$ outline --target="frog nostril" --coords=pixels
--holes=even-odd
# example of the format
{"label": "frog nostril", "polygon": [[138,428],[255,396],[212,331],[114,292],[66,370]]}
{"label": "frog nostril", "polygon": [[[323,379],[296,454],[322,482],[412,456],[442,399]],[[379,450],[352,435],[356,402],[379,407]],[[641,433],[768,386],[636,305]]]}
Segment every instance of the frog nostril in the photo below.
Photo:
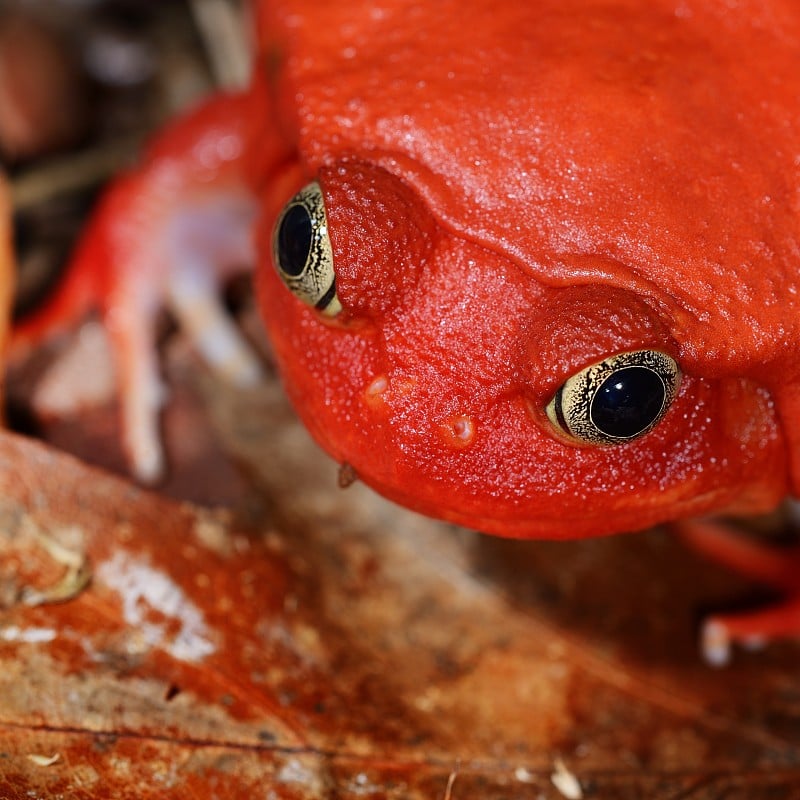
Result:
{"label": "frog nostril", "polygon": [[381,374],[374,378],[368,385],[364,391],[364,397],[368,405],[374,405],[378,402],[382,401],[389,388],[389,381],[387,375]]}
{"label": "frog nostril", "polygon": [[470,445],[474,439],[476,427],[473,419],[468,415],[459,415],[450,418],[443,423],[440,427],[441,432],[445,440],[451,447],[459,449],[464,448]]}
{"label": "frog nostril", "polygon": [[375,408],[384,408],[385,404],[400,401],[410,395],[414,390],[417,384],[417,378],[410,376],[397,376],[391,378],[385,374],[379,374],[372,379],[363,390],[363,400],[369,406]]}

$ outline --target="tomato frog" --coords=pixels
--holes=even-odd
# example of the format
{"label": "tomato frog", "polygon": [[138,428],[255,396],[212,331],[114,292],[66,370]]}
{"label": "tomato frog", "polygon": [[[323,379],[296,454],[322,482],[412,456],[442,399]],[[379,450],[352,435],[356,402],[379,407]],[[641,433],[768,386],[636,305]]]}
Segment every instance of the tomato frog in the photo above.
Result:
{"label": "tomato frog", "polygon": [[[800,489],[800,5],[791,0],[542,0],[538,3],[369,1],[267,0],[253,4],[259,47],[251,87],[213,98],[158,136],[140,167],[115,181],[93,219],[51,315],[99,304],[119,358],[126,439],[136,475],[152,480],[164,466],[156,426],[161,387],[152,347],[152,319],[167,304],[207,358],[241,385],[258,380],[258,363],[225,316],[215,290],[231,264],[253,260],[257,297],[289,397],[319,445],[380,493],[420,512],[501,536],[571,538],[634,530],[673,520],[698,536],[696,517],[764,512]],[[711,660],[725,660],[731,642],[759,634],[800,633],[800,556],[784,553],[773,570],[755,569],[787,593],[787,602],[752,617],[714,618],[707,625],[706,650]],[[729,561],[747,562],[735,545],[712,547]]]}

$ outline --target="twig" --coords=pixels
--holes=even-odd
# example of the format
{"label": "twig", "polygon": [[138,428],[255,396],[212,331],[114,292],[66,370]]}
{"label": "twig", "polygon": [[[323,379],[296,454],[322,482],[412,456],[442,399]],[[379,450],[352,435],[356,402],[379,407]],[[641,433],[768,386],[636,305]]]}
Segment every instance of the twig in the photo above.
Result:
{"label": "twig", "polygon": [[143,136],[137,135],[79,153],[56,159],[21,173],[11,181],[11,198],[13,208],[18,211],[28,209],[54,197],[70,193],[99,184],[125,166],[133,162],[140,148]]}
{"label": "twig", "polygon": [[448,776],[448,779],[443,800],[452,800],[452,791],[460,766],[460,762],[457,762],[455,766]]}
{"label": "twig", "polygon": [[245,86],[249,80],[251,67],[251,51],[245,35],[241,11],[229,0],[190,0],[191,9],[197,26],[205,44],[214,77],[219,87],[236,89]]}

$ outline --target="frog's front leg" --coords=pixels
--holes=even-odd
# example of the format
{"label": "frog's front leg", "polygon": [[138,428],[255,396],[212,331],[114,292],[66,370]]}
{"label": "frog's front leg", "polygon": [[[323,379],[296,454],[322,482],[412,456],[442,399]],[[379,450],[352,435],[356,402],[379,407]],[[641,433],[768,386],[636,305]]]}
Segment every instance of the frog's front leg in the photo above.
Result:
{"label": "frog's front leg", "polygon": [[[157,137],[138,168],[117,179],[106,192],[84,234],[61,290],[39,315],[44,324],[29,321],[22,331],[55,328],[79,303],[99,306],[110,337],[118,378],[124,443],[133,473],[142,481],[151,482],[163,475],[164,459],[159,432],[159,411],[165,397],[155,352],[154,329],[160,309],[167,307],[210,366],[237,385],[252,385],[260,376],[259,360],[227,315],[219,299],[220,285],[235,271],[254,264],[252,228],[257,206],[251,186],[259,185],[291,155],[275,133],[265,129],[264,99],[249,92],[215,97],[198,110],[172,124]],[[259,164],[259,175],[253,175],[250,163]],[[257,159],[251,155],[257,141]]]}
{"label": "frog's front leg", "polygon": [[756,542],[738,533],[723,522],[712,520],[691,520],[674,524],[678,533],[691,547],[711,560],[778,591],[784,599],[762,609],[713,615],[704,620],[701,635],[701,650],[706,661],[715,666],[723,666],[730,661],[732,647],[736,644],[751,648],[779,638],[800,637],[800,546],[780,547]]}

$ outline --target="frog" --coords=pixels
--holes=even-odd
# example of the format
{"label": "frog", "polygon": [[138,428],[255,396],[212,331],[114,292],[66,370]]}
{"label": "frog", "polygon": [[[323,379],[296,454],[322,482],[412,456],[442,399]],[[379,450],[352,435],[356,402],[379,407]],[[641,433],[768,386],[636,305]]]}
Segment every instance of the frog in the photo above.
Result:
{"label": "frog", "polygon": [[[240,386],[259,381],[260,365],[215,298],[233,263],[253,262],[255,294],[288,397],[311,435],[333,459],[385,497],[418,512],[493,535],[574,540],[673,523],[692,537],[710,516],[762,514],[797,494],[800,481],[800,298],[800,7],[792,0],[659,0],[543,0],[539,3],[369,0],[324,5],[308,0],[257,0],[250,10],[258,44],[250,86],[217,96],[165,129],[132,172],[116,179],[90,224],[62,290],[38,325],[99,304],[119,359],[125,436],[136,476],[153,481],[164,469],[156,419],[163,397],[153,346],[153,314],[166,303],[209,361]],[[797,554],[783,553],[781,579],[763,569],[759,577],[779,585],[787,600],[756,615],[758,624],[722,615],[708,620],[704,642],[709,661],[724,662],[733,643],[767,633],[799,633],[800,583]],[[711,547],[719,558],[742,566],[736,543]]]}

